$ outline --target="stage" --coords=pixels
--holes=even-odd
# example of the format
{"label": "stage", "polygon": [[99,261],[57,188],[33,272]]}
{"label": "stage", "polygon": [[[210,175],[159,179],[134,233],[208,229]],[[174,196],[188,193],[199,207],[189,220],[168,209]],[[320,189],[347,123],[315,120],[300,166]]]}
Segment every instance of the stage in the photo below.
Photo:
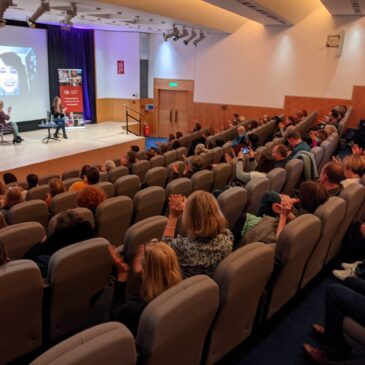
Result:
{"label": "stage", "polygon": [[[2,156],[0,167],[0,173],[11,172],[15,174],[19,180],[24,180],[28,173],[35,173],[40,176],[42,176],[53,173],[62,174],[63,171],[71,169],[80,169],[82,165],[87,164],[93,165],[98,164],[102,164],[108,159],[112,159],[121,158],[129,149],[131,145],[138,145],[141,149],[145,149],[145,141],[144,137],[138,137],[131,133],[127,135],[122,128],[122,123],[112,122],[107,122],[96,124],[90,124],[83,128],[73,128],[67,130],[68,140],[61,137],[59,141],[50,140],[48,144],[43,143],[42,140],[47,134],[47,129],[41,129],[29,132],[21,133],[24,142],[20,144],[0,145],[0,149]],[[12,135],[5,135],[4,139],[8,141],[12,141]]]}

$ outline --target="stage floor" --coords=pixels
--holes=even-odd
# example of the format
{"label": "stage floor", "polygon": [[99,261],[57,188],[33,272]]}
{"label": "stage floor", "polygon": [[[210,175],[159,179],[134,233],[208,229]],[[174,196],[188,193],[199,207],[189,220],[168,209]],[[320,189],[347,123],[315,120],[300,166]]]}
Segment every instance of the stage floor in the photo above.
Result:
{"label": "stage floor", "polygon": [[[96,163],[101,163],[100,160],[94,161],[95,156],[101,156],[105,157],[105,153],[110,152],[110,158],[120,158],[123,153],[128,150],[130,145],[135,144],[140,146],[140,148],[144,148],[144,137],[139,137],[132,134],[126,134],[122,128],[122,123],[112,122],[106,122],[104,123],[86,125],[86,128],[74,128],[67,130],[68,140],[62,138],[58,141],[50,140],[48,144],[42,143],[42,138],[46,137],[47,133],[47,129],[40,129],[35,131],[27,132],[21,134],[24,140],[21,144],[9,145],[0,145],[0,149],[2,156],[0,167],[0,172],[17,170],[26,167],[28,171],[30,166],[46,163],[49,165],[53,161],[58,164],[64,158],[68,158],[65,162],[69,162],[71,157],[90,156],[89,164]],[[69,165],[65,166],[58,165],[44,171],[33,171],[36,173],[54,173],[57,169],[57,174],[68,169]],[[13,136],[7,134],[3,139],[11,141]]]}

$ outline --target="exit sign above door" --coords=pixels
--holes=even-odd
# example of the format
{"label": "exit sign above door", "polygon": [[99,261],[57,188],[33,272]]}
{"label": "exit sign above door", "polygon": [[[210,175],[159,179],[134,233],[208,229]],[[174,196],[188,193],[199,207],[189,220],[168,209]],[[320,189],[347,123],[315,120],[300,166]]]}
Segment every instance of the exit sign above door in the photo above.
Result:
{"label": "exit sign above door", "polygon": [[176,82],[169,82],[169,86],[172,87],[177,87],[180,85]]}

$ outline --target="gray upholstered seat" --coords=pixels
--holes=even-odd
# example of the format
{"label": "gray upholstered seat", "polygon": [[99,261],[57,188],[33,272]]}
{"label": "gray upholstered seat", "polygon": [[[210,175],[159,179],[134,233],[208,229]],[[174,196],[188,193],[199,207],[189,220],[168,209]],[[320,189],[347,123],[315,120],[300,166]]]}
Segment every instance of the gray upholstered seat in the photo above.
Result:
{"label": "gray upholstered seat", "polygon": [[146,174],[144,183],[146,187],[153,186],[159,186],[163,188],[165,187],[168,173],[166,168],[161,166],[159,167],[155,167],[148,170]]}
{"label": "gray upholstered seat", "polygon": [[217,190],[223,190],[230,180],[231,179],[232,171],[232,166],[228,163],[221,163],[213,167],[212,171],[213,175],[213,184],[211,188],[212,191]]}
{"label": "gray upholstered seat", "polygon": [[160,166],[164,166],[164,161],[165,163],[164,157],[161,155],[155,155],[157,156],[153,156],[149,161],[149,168],[159,167]]}
{"label": "gray upholstered seat", "polygon": [[62,175],[62,181],[72,178],[79,178],[80,176],[80,171],[76,169],[72,169],[74,170],[69,170],[65,171]]}
{"label": "gray upholstered seat", "polygon": [[59,180],[60,176],[61,175],[55,174],[50,174],[48,175],[47,175],[39,177],[38,182],[39,185],[48,184],[50,180],[54,178],[58,178]]}
{"label": "gray upholstered seat", "polygon": [[40,200],[33,200],[29,201],[23,202],[12,207],[9,212],[9,224],[13,224],[25,222],[39,222],[46,230],[48,223],[48,209],[47,205],[44,201]]}
{"label": "gray upholstered seat", "polygon": [[28,190],[26,196],[26,200],[28,201],[33,200],[37,200],[37,199],[41,200],[45,200],[47,196],[47,193],[49,193],[49,185],[47,184],[42,184],[44,185],[39,185]]}
{"label": "gray upholstered seat", "polygon": [[285,168],[286,172],[286,181],[283,188],[283,193],[287,195],[291,195],[298,184],[303,172],[303,169],[304,165],[302,160],[296,159],[292,159],[287,163]]}
{"label": "gray upholstered seat", "polygon": [[64,180],[63,182],[65,189],[65,190],[69,190],[69,189],[73,184],[77,182],[81,182],[83,180],[80,178],[76,177],[74,178],[69,178]]}
{"label": "gray upholstered seat", "polygon": [[127,167],[123,166],[119,166],[109,172],[109,180],[111,183],[115,183],[115,181],[121,177],[125,176],[129,174],[129,171]]}
{"label": "gray upholstered seat", "polygon": [[164,166],[166,167],[171,163],[176,161],[176,150],[172,150],[164,153],[163,158],[164,156]]}
{"label": "gray upholstered seat", "polygon": [[274,169],[270,171],[267,175],[267,177],[270,181],[270,190],[273,191],[280,193],[281,192],[286,181],[286,170],[282,168],[274,168]]}
{"label": "gray upholstered seat", "polygon": [[131,171],[133,175],[137,175],[140,179],[140,182],[143,182],[145,178],[145,176],[149,168],[149,161],[143,160],[135,162],[132,166],[132,171]]}
{"label": "gray upholstered seat", "polygon": [[213,174],[211,171],[207,170],[202,170],[197,172],[193,175],[191,179],[193,186],[193,191],[200,190],[206,191],[208,192],[210,191],[213,184]]}
{"label": "gray upholstered seat", "polygon": [[256,214],[262,197],[265,192],[269,191],[270,187],[270,180],[266,177],[259,177],[253,179],[246,185],[246,189],[248,198],[248,203],[246,209],[247,212],[255,215]]}
{"label": "gray upholstered seat", "polygon": [[111,182],[105,181],[104,182],[100,182],[91,186],[97,187],[102,190],[105,194],[107,199],[111,198],[115,196],[115,190],[114,186]]}
{"label": "gray upholstered seat", "polygon": [[133,199],[135,195],[140,189],[141,184],[140,182],[140,178],[136,175],[128,175],[118,179],[114,184],[115,186],[115,194],[118,196],[127,196]]}
{"label": "gray upholstered seat", "polygon": [[72,209],[76,207],[77,193],[71,191],[67,191],[65,192],[57,195],[53,197],[51,202],[50,211],[53,215],[68,209]]}

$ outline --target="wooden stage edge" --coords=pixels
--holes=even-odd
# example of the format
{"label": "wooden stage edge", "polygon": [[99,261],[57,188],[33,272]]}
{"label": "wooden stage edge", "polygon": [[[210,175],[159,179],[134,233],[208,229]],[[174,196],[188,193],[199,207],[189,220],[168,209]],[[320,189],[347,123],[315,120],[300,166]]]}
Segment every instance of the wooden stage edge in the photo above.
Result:
{"label": "wooden stage edge", "polygon": [[81,169],[82,166],[86,164],[93,165],[102,165],[105,161],[110,159],[112,160],[120,158],[128,152],[131,145],[138,145],[142,151],[145,147],[145,142],[144,138],[136,137],[136,139],[108,146],[95,148],[90,150],[68,155],[49,159],[13,169],[0,171],[1,175],[6,172],[10,172],[16,175],[19,181],[25,181],[26,177],[29,173],[34,173],[41,177],[50,174],[57,174],[61,175],[65,171],[73,169]]}

